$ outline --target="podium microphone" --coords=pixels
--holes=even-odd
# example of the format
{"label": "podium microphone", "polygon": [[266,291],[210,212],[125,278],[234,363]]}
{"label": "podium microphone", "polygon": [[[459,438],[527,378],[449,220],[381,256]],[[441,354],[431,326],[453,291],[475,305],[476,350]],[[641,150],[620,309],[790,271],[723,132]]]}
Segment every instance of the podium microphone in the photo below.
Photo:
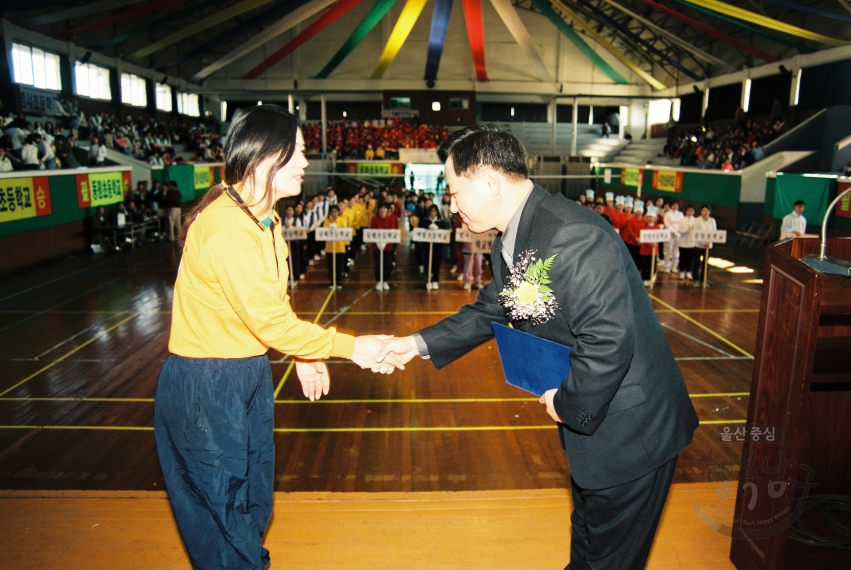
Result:
{"label": "podium microphone", "polygon": [[812,254],[805,257],[800,261],[816,270],[826,274],[835,274],[848,277],[851,276],[851,261],[839,258],[826,256],[827,238],[827,224],[829,216],[840,199],[851,192],[851,186],[842,192],[831,202],[826,211],[822,225],[820,248],[820,252],[818,255]]}

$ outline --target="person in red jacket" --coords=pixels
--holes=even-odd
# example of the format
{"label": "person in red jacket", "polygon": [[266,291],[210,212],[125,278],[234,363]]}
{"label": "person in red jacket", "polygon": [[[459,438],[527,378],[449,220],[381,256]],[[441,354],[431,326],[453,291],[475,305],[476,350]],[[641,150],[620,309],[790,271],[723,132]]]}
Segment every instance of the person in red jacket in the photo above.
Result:
{"label": "person in red jacket", "polygon": [[632,258],[640,271],[640,245],[639,243],[640,231],[646,227],[646,220],[644,216],[644,203],[639,200],[635,200],[633,207],[633,212],[624,225],[621,231],[621,235]]}
{"label": "person in red jacket", "polygon": [[[651,286],[653,277],[652,272],[652,256],[657,254],[658,247],[658,243],[641,243],[639,251],[639,264],[638,268],[645,286]],[[642,229],[650,230],[663,228],[661,224],[657,223],[658,211],[655,206],[648,206],[646,215],[645,216],[646,224]]]}
{"label": "person in red jacket", "polygon": [[[377,282],[375,290],[389,290],[389,285],[387,281],[392,270],[395,252],[395,243],[389,243],[385,244],[383,250],[383,260],[382,253],[377,244],[373,243],[370,246],[373,252],[374,264],[374,274]],[[378,213],[372,217],[370,224],[370,229],[399,229],[399,220],[397,216],[391,213],[392,206],[386,203],[383,203],[378,206]],[[383,264],[383,281],[381,270],[382,262]]]}

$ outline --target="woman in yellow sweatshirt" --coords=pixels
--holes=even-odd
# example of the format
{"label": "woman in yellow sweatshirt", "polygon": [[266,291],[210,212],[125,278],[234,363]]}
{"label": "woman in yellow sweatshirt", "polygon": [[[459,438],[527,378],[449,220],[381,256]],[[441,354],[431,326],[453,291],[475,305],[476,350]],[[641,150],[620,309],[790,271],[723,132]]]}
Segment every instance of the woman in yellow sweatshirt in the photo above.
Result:
{"label": "woman in yellow sweatshirt", "polygon": [[356,337],[299,320],[291,309],[287,292],[288,268],[286,242],[275,237],[279,221],[272,208],[278,199],[299,194],[306,165],[304,142],[295,117],[279,107],[263,105],[241,114],[230,126],[225,150],[226,180],[207,192],[185,222],[180,240],[184,250],[175,285],[169,355],[161,370],[155,396],[155,436],[158,454],[174,515],[194,568],[263,569],[271,562],[262,540],[272,509],[274,470],[274,397],[267,349],[272,348],[297,358],[295,367],[305,396],[312,400],[328,393],[329,375],[322,358],[343,357],[371,370],[389,373],[393,367],[374,362],[381,341],[375,337]]}

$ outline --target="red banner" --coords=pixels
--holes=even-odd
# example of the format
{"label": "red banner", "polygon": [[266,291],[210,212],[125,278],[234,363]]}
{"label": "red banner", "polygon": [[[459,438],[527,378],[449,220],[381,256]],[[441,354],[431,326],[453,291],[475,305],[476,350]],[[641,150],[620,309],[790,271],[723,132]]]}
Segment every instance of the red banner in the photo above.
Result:
{"label": "red banner", "polygon": [[[836,216],[848,218],[851,218],[851,192],[840,200],[837,205],[835,211]],[[851,187],[851,183],[847,182],[838,182],[837,195],[841,194],[845,190]]]}

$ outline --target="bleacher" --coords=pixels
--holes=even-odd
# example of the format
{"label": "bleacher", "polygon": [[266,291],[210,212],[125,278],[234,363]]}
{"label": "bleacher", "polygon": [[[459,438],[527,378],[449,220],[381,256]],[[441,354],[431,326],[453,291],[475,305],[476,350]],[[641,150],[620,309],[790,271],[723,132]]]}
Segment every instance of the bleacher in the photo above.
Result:
{"label": "bleacher", "polygon": [[[555,149],[552,143],[552,124],[535,122],[508,122],[504,123],[496,123],[499,127],[514,134],[524,145],[529,156],[566,156],[571,155],[571,141],[573,130],[572,125],[567,123],[557,123],[555,131]],[[601,130],[600,125],[591,125],[583,124],[577,126],[577,133],[576,156],[586,157],[602,162],[610,162],[621,150],[628,145],[629,141],[618,138],[616,132],[606,138],[600,136]]]}

